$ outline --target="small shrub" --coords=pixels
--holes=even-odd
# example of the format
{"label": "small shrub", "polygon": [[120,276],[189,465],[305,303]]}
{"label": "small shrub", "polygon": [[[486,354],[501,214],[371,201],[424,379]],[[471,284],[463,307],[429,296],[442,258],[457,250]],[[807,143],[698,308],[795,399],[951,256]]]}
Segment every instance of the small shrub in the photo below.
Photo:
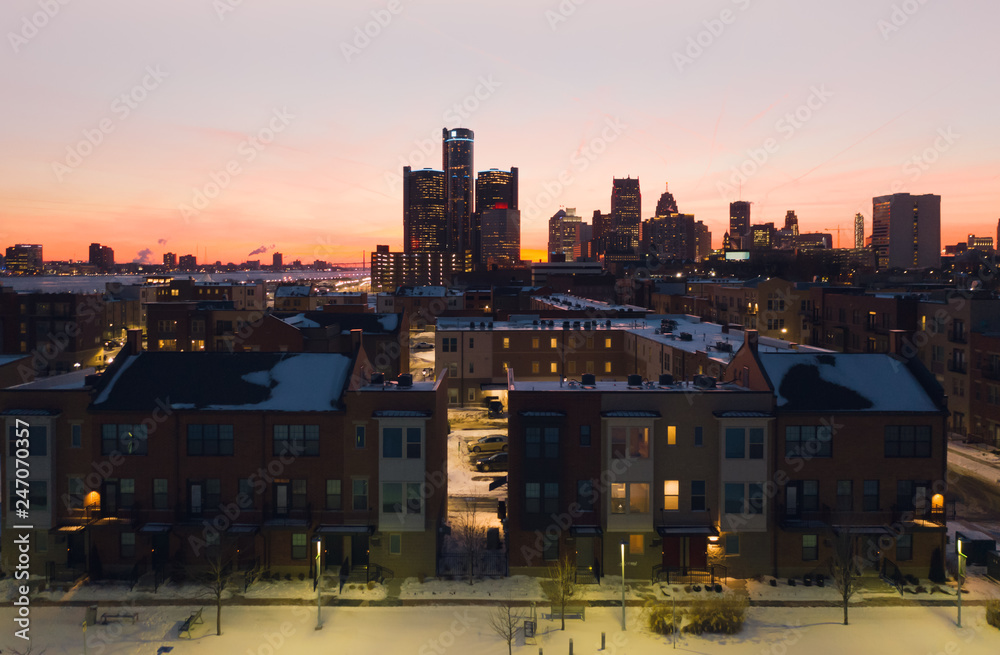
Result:
{"label": "small shrub", "polygon": [[789,578],[788,581],[788,586],[792,586],[792,587],[796,586],[796,582],[794,578]]}
{"label": "small shrub", "polygon": [[918,585],[915,590],[915,593],[926,593],[927,589],[923,586],[922,585]]}
{"label": "small shrub", "polygon": [[689,622],[682,631],[694,634],[712,633],[723,634],[735,634],[741,631],[746,618],[749,601],[747,597],[736,595],[728,595],[723,597],[694,601],[688,609]]}
{"label": "small shrub", "polygon": [[286,573],[285,576],[285,580],[290,582],[291,580],[291,573]]}
{"label": "small shrub", "polygon": [[999,629],[1000,629],[1000,600],[992,599],[987,602],[986,607],[986,619],[988,624]]}
{"label": "small shrub", "polygon": [[669,635],[680,629],[681,617],[681,612],[675,617],[671,605],[667,603],[648,601],[645,606],[646,610],[647,624],[650,630],[656,634]]}
{"label": "small shrub", "polygon": [[692,591],[692,587],[689,583],[688,585],[685,585],[684,590],[685,592],[689,593]]}
{"label": "small shrub", "polygon": [[299,581],[304,581],[305,577],[305,574],[303,573],[299,573],[298,576]]}
{"label": "small shrub", "polygon": [[367,584],[367,588],[368,590],[372,590],[375,588],[376,584],[374,581],[369,581]]}
{"label": "small shrub", "polygon": [[422,573],[418,573],[416,577],[419,583],[422,584],[424,583],[426,577],[424,573],[420,572]]}

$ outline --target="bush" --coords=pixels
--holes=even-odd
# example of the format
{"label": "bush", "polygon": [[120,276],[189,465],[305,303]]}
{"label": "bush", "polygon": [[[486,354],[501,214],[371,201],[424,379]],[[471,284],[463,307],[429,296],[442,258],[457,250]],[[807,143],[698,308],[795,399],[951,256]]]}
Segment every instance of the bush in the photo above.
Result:
{"label": "bush", "polygon": [[988,624],[999,629],[1000,629],[1000,600],[992,599],[987,602],[986,607],[986,619]]}
{"label": "bush", "polygon": [[749,601],[746,596],[728,595],[722,597],[695,601],[691,604],[688,610],[689,623],[683,628],[684,632],[695,634],[711,633],[726,634],[735,634],[741,631],[746,618]]}
{"label": "bush", "polygon": [[367,588],[368,590],[372,590],[376,587],[376,582],[370,580],[367,584]]}
{"label": "bush", "polygon": [[667,603],[648,601],[646,604],[646,611],[647,625],[652,632],[663,635],[670,635],[679,629],[681,621],[681,613],[674,617],[671,605]]}
{"label": "bush", "polygon": [[419,583],[422,584],[424,583],[426,577],[424,573],[420,572],[416,576]]}

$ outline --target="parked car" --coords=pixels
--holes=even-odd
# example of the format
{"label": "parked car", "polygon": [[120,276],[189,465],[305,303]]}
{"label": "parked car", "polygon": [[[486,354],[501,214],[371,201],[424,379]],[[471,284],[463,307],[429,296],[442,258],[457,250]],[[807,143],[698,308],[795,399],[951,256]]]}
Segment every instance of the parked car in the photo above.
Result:
{"label": "parked car", "polygon": [[416,344],[414,348],[418,350],[426,350],[434,348],[434,344],[427,342],[423,341]]}
{"label": "parked car", "polygon": [[507,452],[508,448],[507,437],[502,435],[490,435],[471,442],[467,446],[469,452],[477,454],[484,452]]}
{"label": "parked car", "polygon": [[507,471],[508,467],[508,454],[505,452],[498,453],[481,457],[476,460],[475,465],[477,471],[485,472],[496,471]]}

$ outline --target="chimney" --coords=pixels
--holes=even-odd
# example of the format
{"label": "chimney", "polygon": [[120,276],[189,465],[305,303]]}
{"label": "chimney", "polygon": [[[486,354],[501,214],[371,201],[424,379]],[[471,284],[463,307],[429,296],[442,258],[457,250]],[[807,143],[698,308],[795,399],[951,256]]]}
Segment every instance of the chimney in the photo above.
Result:
{"label": "chimney", "polygon": [[126,333],[126,343],[125,350],[128,355],[137,355],[141,353],[143,349],[142,342],[142,329],[129,329]]}
{"label": "chimney", "polygon": [[749,329],[745,331],[745,344],[749,347],[752,352],[756,353],[758,350],[758,344],[759,334],[757,330]]}
{"label": "chimney", "polygon": [[350,330],[351,344],[351,349],[352,353],[357,351],[362,343],[363,329],[357,328]]}

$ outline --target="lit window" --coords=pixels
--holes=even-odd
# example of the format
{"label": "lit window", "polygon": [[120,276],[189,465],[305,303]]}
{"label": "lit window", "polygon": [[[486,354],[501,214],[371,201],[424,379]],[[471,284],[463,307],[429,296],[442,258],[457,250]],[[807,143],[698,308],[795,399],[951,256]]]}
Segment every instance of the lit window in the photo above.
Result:
{"label": "lit window", "polygon": [[636,535],[630,535],[629,542],[629,554],[637,555],[638,554],[642,554],[644,549],[644,536],[640,534]]}
{"label": "lit window", "polygon": [[550,348],[554,349],[557,348],[557,339],[555,338],[551,338],[550,341]]}
{"label": "lit window", "polygon": [[553,373],[557,373],[557,362],[551,362],[550,365],[550,372]]}
{"label": "lit window", "polygon": [[503,340],[503,348],[505,349],[509,349],[510,347],[510,338],[508,337],[504,337]]}
{"label": "lit window", "polygon": [[664,510],[679,510],[679,480],[666,480],[664,483]]}
{"label": "lit window", "polygon": [[667,426],[667,445],[676,445],[676,426]]}

